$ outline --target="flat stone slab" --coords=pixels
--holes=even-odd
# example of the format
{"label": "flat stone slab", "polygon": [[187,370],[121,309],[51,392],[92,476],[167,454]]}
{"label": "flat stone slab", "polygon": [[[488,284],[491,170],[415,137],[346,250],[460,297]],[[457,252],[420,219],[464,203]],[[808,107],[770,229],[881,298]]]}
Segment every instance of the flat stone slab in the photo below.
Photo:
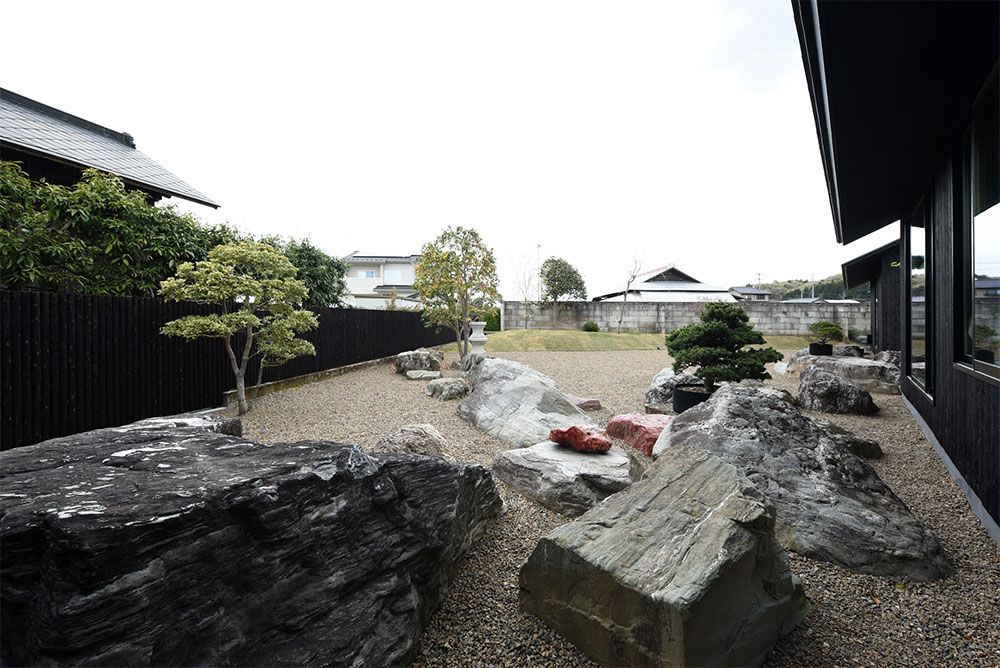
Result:
{"label": "flat stone slab", "polygon": [[900,369],[892,364],[861,357],[839,356],[820,356],[810,355],[804,351],[797,351],[788,361],[787,373],[798,373],[813,365],[836,374],[873,393],[899,394]]}
{"label": "flat stone slab", "polygon": [[669,458],[655,463],[647,476],[541,539],[519,573],[521,608],[545,622],[602,666],[758,666],[779,638],[799,623],[808,606],[799,581],[789,571],[786,554],[774,535],[774,508],[743,475],[720,459],[696,448],[677,448]]}
{"label": "flat stone slab", "polygon": [[565,515],[578,516],[603,499],[629,486],[632,482],[629,459],[617,446],[604,453],[581,453],[549,440],[531,447],[501,452],[494,460],[492,471],[495,477],[505,482],[523,495],[545,507]]}
{"label": "flat stone slab", "polygon": [[427,381],[441,378],[441,371],[415,370],[405,371],[405,377],[409,380],[414,380]]}

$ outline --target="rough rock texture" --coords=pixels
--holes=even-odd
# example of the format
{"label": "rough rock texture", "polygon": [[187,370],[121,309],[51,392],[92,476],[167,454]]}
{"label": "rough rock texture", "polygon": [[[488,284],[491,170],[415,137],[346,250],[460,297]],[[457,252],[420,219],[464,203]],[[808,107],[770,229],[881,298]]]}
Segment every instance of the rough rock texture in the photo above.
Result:
{"label": "rough rock texture", "polygon": [[461,378],[439,378],[429,382],[425,391],[428,396],[434,397],[444,400],[449,400],[463,397],[468,393],[469,389],[467,382]]}
{"label": "rough rock texture", "polygon": [[688,373],[675,374],[672,368],[668,367],[663,369],[655,375],[645,395],[645,404],[671,404],[674,388],[678,385],[700,385],[704,382],[692,374]]}
{"label": "rough rock texture", "polygon": [[833,436],[820,424],[801,414],[779,391],[742,385],[726,385],[717,390],[711,399],[675,418],[654,447],[654,456],[670,458],[672,449],[679,446],[700,447],[721,457],[746,474],[777,509],[776,535],[786,548],[812,558],[829,561],[858,572],[927,581],[945,576],[952,570],[935,536],[912,515],[904,503],[886,486],[871,467],[849,451],[843,437]]}
{"label": "rough rock texture", "polygon": [[788,373],[799,372],[811,366],[817,366],[849,380],[870,392],[899,394],[900,368],[891,364],[865,358],[838,356],[817,356],[809,355],[806,349],[793,354],[788,363]]}
{"label": "rough rock texture", "polygon": [[418,380],[427,381],[441,378],[441,371],[415,370],[405,371],[405,377],[409,380]]}
{"label": "rough rock texture", "polygon": [[571,403],[581,410],[586,411],[599,411],[603,408],[599,399],[579,397],[575,395],[564,393],[564,397]]}
{"label": "rough rock texture", "polygon": [[483,361],[488,358],[488,354],[470,352],[462,359],[459,368],[459,376],[471,381],[478,372],[479,368]]}
{"label": "rough rock texture", "polygon": [[428,457],[365,454],[358,446],[316,440],[266,445],[196,427],[147,422],[99,430],[0,453],[0,540],[2,544],[0,663],[7,665],[396,665],[410,662],[423,626],[442,599],[460,561],[502,504],[487,470]]}
{"label": "rough rock texture", "polygon": [[813,421],[826,431],[829,437],[843,444],[849,451],[858,456],[867,459],[879,459],[885,456],[879,442],[869,439],[860,437],[853,433],[829,421],[814,418]]}
{"label": "rough rock texture", "polygon": [[549,435],[549,440],[559,444],[572,447],[575,451],[584,453],[597,452],[607,452],[613,446],[604,431],[594,428],[583,428],[576,426],[572,426],[566,429],[551,429]]}
{"label": "rough rock texture", "polygon": [[890,364],[897,368],[901,368],[901,351],[895,350],[886,350],[878,352],[874,356],[874,360]]}
{"label": "rough rock texture", "polygon": [[653,446],[664,428],[669,424],[673,416],[657,414],[649,414],[629,413],[612,417],[607,426],[608,435],[625,441],[647,456],[651,456]]}
{"label": "rough rock texture", "polygon": [[803,408],[831,413],[845,413],[863,415],[872,415],[879,410],[868,391],[856,384],[836,374],[816,366],[809,366],[801,372],[798,393],[798,402]]}
{"label": "rough rock texture", "polygon": [[545,621],[603,666],[759,665],[781,635],[788,633],[801,619],[807,606],[800,582],[789,572],[787,556],[774,537],[774,508],[744,476],[718,458],[696,448],[678,448],[654,465],[647,477],[547,535],[538,544],[520,572],[520,598],[523,609]]}
{"label": "rough rock texture", "polygon": [[447,447],[447,442],[437,429],[431,424],[411,424],[402,427],[391,435],[381,440],[372,447],[371,452],[378,453],[412,454],[426,456],[443,457]]}
{"label": "rough rock texture", "polygon": [[612,448],[608,453],[582,453],[570,450],[549,440],[531,447],[501,452],[494,460],[492,471],[495,476],[530,499],[551,510],[570,516],[578,516],[606,497],[623,489],[632,483],[630,461],[619,448]]}
{"label": "rough rock texture", "polygon": [[666,414],[673,415],[672,404],[654,403],[644,403],[644,412],[648,414]]}
{"label": "rough rock texture", "polygon": [[396,373],[402,374],[411,371],[417,370],[436,371],[440,371],[440,362],[438,358],[432,351],[422,348],[416,350],[399,353],[396,357],[395,364]]}
{"label": "rough rock texture", "polygon": [[862,346],[851,344],[838,344],[833,346],[833,356],[864,357],[864,349]]}
{"label": "rough rock texture", "polygon": [[520,447],[526,447],[548,440],[550,429],[560,429],[572,426],[591,427],[596,426],[590,418],[567,400],[552,380],[537,371],[517,362],[494,358],[484,358],[471,381],[471,393],[458,405],[458,416],[504,442]]}

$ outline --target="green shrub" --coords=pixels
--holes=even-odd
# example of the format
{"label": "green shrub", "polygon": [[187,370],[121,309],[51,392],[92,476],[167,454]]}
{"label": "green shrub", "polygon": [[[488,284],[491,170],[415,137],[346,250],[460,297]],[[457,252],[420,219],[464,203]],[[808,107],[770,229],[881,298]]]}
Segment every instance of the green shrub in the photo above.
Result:
{"label": "green shrub", "polygon": [[818,321],[809,325],[808,328],[812,335],[810,338],[815,343],[825,344],[833,340],[838,341],[843,339],[843,331],[839,324],[828,321]]}
{"label": "green shrub", "polygon": [[763,335],[751,326],[746,312],[737,306],[720,302],[709,302],[700,315],[701,322],[689,324],[668,334],[666,340],[667,350],[674,359],[673,369],[678,373],[692,366],[699,367],[693,374],[703,380],[707,392],[713,392],[718,381],[738,381],[746,379],[764,379],[770,377],[763,366],[767,363],[780,361],[784,356],[773,348],[744,349],[749,345],[765,343]]}
{"label": "green shrub", "polygon": [[495,307],[486,315],[485,319],[486,325],[483,331],[494,332],[500,331],[501,327],[500,320],[500,307]]}
{"label": "green shrub", "polygon": [[852,341],[859,341],[861,336],[858,330],[853,328],[849,328],[848,333],[848,339]]}
{"label": "green shrub", "polygon": [[600,331],[599,326],[595,323],[589,321],[583,324],[582,330],[588,332],[596,332]]}

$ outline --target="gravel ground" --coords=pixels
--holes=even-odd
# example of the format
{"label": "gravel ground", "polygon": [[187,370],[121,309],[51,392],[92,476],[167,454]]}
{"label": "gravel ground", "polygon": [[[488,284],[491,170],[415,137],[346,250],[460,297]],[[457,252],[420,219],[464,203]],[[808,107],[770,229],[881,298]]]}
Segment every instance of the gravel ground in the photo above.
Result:
{"label": "gravel ground", "polygon": [[[955,575],[935,583],[913,583],[853,574],[831,565],[791,554],[791,569],[802,578],[813,608],[795,631],[779,642],[765,666],[919,665],[942,666],[1000,666],[1000,549],[989,538],[898,396],[874,395],[882,411],[874,417],[821,416],[880,443],[887,456],[871,464],[904,502],[936,533],[955,565]],[[423,634],[417,665],[593,666],[583,654],[535,618],[521,613],[517,600],[517,572],[539,538],[568,519],[535,505],[498,482],[508,508],[489,527],[456,576],[451,591]],[[456,417],[456,401],[443,402],[424,396],[425,382],[404,380],[387,364],[261,397],[244,420],[244,435],[265,442],[318,438],[369,446],[407,423],[432,423],[449,443],[448,457],[488,465],[505,446]],[[643,396],[653,375],[670,362],[665,351],[545,352],[497,353],[528,365],[553,378],[564,392],[600,399],[605,409],[591,414],[601,424],[617,413],[643,411]],[[795,392],[797,381],[781,376],[770,382]]]}

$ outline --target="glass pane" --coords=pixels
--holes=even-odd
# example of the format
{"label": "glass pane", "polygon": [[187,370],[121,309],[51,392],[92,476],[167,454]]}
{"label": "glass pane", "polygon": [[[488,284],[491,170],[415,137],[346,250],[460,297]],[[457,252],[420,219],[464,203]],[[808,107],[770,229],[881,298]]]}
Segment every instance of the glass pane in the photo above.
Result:
{"label": "glass pane", "polygon": [[1000,330],[1000,202],[1000,119],[997,79],[994,80],[977,107],[973,130],[974,151],[973,174],[973,219],[972,223],[973,259],[973,329],[970,333],[974,343],[974,357],[979,361],[995,364],[1000,340],[997,335]]}
{"label": "glass pane", "polygon": [[924,224],[924,207],[922,203],[915,212],[910,222],[909,234],[910,250],[910,369],[910,375],[922,385],[926,387],[927,372],[926,367],[927,348],[926,323],[926,306],[927,266],[926,243]]}

